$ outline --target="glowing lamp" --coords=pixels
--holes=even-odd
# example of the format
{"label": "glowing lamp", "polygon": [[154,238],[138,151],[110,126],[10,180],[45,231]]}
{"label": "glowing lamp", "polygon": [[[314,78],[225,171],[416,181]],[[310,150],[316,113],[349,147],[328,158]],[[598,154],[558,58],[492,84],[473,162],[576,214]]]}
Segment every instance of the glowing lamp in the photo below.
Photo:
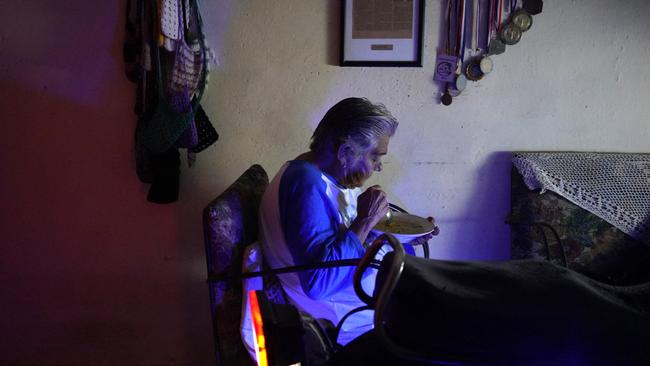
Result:
{"label": "glowing lamp", "polygon": [[300,365],[305,359],[305,349],[303,341],[304,331],[300,314],[296,308],[290,305],[282,304],[275,304],[269,301],[263,291],[250,290],[248,294],[253,327],[254,343],[258,366],[291,366]]}

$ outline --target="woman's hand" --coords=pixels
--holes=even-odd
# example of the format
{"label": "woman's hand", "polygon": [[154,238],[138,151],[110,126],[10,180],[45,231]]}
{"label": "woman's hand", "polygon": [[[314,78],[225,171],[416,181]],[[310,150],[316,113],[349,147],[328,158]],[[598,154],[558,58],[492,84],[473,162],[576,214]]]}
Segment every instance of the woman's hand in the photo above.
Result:
{"label": "woman's hand", "polygon": [[422,245],[426,245],[431,238],[438,235],[440,231],[438,226],[435,223],[435,221],[433,217],[427,217],[427,220],[433,223],[434,223],[434,229],[432,232],[416,238],[409,242],[409,244],[413,246]]}
{"label": "woman's hand", "polygon": [[384,218],[389,208],[388,200],[384,191],[383,192],[378,184],[370,187],[357,198],[357,218],[369,220],[371,227],[374,227],[378,222]]}
{"label": "woman's hand", "polygon": [[380,186],[376,185],[370,187],[357,198],[357,216],[353,222],[351,223],[350,230],[356,234],[360,242],[363,243],[366,241],[368,235],[373,227],[377,225],[378,222],[384,218],[388,209],[388,201],[385,192],[382,191]]}

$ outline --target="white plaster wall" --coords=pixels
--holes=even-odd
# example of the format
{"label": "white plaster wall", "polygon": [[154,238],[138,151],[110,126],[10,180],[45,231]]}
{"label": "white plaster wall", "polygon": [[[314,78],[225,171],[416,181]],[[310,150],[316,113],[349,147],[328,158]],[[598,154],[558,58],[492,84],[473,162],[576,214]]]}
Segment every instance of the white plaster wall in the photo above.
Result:
{"label": "white plaster wall", "polygon": [[328,107],[346,96],[363,96],[386,105],[402,123],[391,143],[384,171],[369,182],[381,184],[393,201],[419,215],[435,215],[442,233],[430,243],[433,257],[452,259],[501,259],[509,257],[509,230],[503,221],[509,210],[509,150],[650,151],[648,104],[650,97],[650,72],[645,62],[650,58],[650,3],[641,0],[620,2],[602,0],[546,1],[543,13],[534,17],[534,24],[519,44],[508,48],[506,53],[495,57],[495,70],[487,78],[470,86],[449,108],[438,103],[438,90],[432,79],[444,1],[427,1],[423,68],[343,68],[336,65],[338,54],[338,1],[294,0],[254,1],[217,0],[203,2],[207,34],[217,54],[219,64],[213,72],[205,104],[223,138],[215,146],[199,156],[199,164],[182,178],[193,182],[184,186],[203,195],[216,193],[252,163],[261,163],[272,176],[282,163],[306,149],[311,132]]}
{"label": "white plaster wall", "polygon": [[401,121],[383,171],[370,182],[381,184],[394,202],[420,215],[435,214],[443,232],[431,243],[433,257],[460,259],[496,259],[509,257],[508,229],[502,222],[509,209],[509,150],[650,151],[648,109],[650,76],[646,62],[650,57],[650,4],[644,1],[549,0],[522,42],[496,58],[496,69],[486,80],[472,86],[448,108],[440,105],[432,78],[442,1],[427,0],[424,68],[342,68],[336,65],[338,57],[339,0],[202,0],[206,32],[219,58],[204,103],[222,138],[199,156],[195,167],[182,166],[180,201],[166,206],[145,202],[148,186],[137,181],[133,160],[134,86],[124,76],[121,49],[124,38],[124,9],[127,1],[44,0],[14,1],[0,11],[0,122],[3,134],[0,146],[0,284],[1,334],[8,334],[0,344],[0,365],[205,365],[214,363],[200,210],[253,163],[260,163],[272,174],[286,161],[306,149],[311,132],[327,109],[341,98],[360,95],[386,104]]}

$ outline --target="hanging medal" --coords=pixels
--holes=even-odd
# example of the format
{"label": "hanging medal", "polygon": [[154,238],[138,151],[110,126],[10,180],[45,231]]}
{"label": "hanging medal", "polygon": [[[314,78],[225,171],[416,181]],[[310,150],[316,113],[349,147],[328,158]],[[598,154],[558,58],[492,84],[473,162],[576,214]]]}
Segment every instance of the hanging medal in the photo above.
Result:
{"label": "hanging medal", "polygon": [[452,54],[451,44],[451,35],[452,25],[451,21],[452,7],[452,0],[448,0],[447,17],[447,38],[444,49],[444,53],[436,55],[436,65],[434,79],[435,80],[443,83],[444,87],[444,92],[441,98],[441,102],[445,105],[450,105],[452,101],[452,97],[449,91],[449,85],[455,82],[455,74],[458,62],[458,58]]}
{"label": "hanging medal", "polygon": [[530,29],[533,23],[532,15],[524,9],[519,9],[512,14],[511,22],[520,28],[523,33]]}
{"label": "hanging medal", "polygon": [[467,79],[472,81],[476,81],[480,80],[483,76],[479,69],[476,68],[481,50],[478,45],[478,30],[479,8],[479,0],[473,0],[473,15],[472,40],[471,49],[473,57],[465,66],[463,71]]}
{"label": "hanging medal", "polygon": [[[448,6],[447,17],[448,23],[447,40],[445,48],[445,54],[438,55],[436,63],[436,71],[435,80],[445,82],[445,89],[440,101],[445,105],[449,105],[453,102],[452,91],[458,94],[464,90],[467,82],[465,76],[460,72],[460,68],[464,55],[464,35],[463,30],[465,26],[465,6],[466,0],[448,0]],[[456,26],[455,35],[455,40],[452,49],[452,33],[453,25]],[[451,22],[455,18],[455,24]]]}
{"label": "hanging medal", "polygon": [[498,0],[498,7],[497,11],[498,15],[497,19],[497,32],[501,41],[507,45],[513,45],[519,42],[521,38],[522,32],[515,24],[509,23],[502,27],[501,17],[503,12],[502,4],[502,0]]}
{"label": "hanging medal", "polygon": [[[507,45],[513,45],[519,42],[524,32],[525,32],[531,28],[533,22],[532,15],[524,8],[516,10],[517,1],[511,1],[510,18],[509,23],[504,26],[500,33],[501,38]],[[527,4],[525,0],[523,4]],[[541,12],[541,4],[540,7]]]}
{"label": "hanging medal", "polygon": [[[468,80],[477,81],[483,78],[487,74],[491,72],[493,68],[493,62],[488,54],[489,44],[488,46],[489,37],[486,33],[486,41],[482,47],[478,47],[480,32],[480,19],[482,13],[480,9],[480,0],[474,0],[474,21],[472,42],[475,55],[474,59],[465,65],[464,72]],[[482,50],[484,54],[480,55]]]}
{"label": "hanging medal", "polygon": [[436,58],[436,65],[434,77],[434,80],[446,83],[450,83],[454,81],[454,76],[458,61],[458,58],[453,54],[453,50],[451,48],[451,33],[452,27],[451,23],[452,5],[452,0],[448,0],[447,23],[448,23],[447,30],[447,38],[444,49],[444,53],[439,53]]}
{"label": "hanging medal", "polygon": [[[489,33],[487,33],[483,47],[483,55],[478,63],[478,67],[481,72],[485,75],[489,73],[493,70],[494,64],[489,52],[489,44],[490,38]],[[479,38],[480,34],[479,30],[480,22],[480,16],[484,13],[480,11],[480,0],[477,0],[478,4],[477,17],[478,15],[479,19],[476,23],[476,32],[477,42],[480,42]],[[489,24],[489,12],[486,20]]]}
{"label": "hanging medal", "polygon": [[[498,55],[504,53],[506,49],[506,45],[496,35],[497,27],[501,25],[498,24],[497,15],[497,8],[500,8],[501,0],[488,0],[489,4],[488,9],[488,13],[487,32],[489,41],[488,42],[488,55]],[[496,1],[498,1],[499,6],[498,7]]]}
{"label": "hanging medal", "polygon": [[458,0],[457,7],[457,19],[456,23],[457,27],[456,34],[456,51],[459,62],[456,72],[455,81],[454,79],[453,89],[459,94],[466,88],[467,80],[464,74],[461,72],[460,67],[463,63],[465,51],[465,39],[466,17],[466,0]]}
{"label": "hanging medal", "polygon": [[480,70],[483,74],[487,74],[491,72],[492,71],[494,66],[493,61],[487,54],[483,56],[482,56],[480,60],[478,65]]}
{"label": "hanging medal", "polygon": [[476,58],[467,64],[464,71],[467,78],[472,81],[478,81],[493,70],[493,63],[491,58],[487,55],[483,55],[482,57]]}
{"label": "hanging medal", "polygon": [[502,27],[499,33],[501,40],[507,45],[513,45],[519,42],[521,38],[523,32],[518,26],[513,23],[509,23]]}

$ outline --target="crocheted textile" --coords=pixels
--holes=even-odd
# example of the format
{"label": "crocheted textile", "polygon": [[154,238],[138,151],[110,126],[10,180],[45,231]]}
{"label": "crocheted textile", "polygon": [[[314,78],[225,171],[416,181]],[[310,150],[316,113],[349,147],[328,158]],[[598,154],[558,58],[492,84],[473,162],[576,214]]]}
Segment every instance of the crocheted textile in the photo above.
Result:
{"label": "crocheted textile", "polygon": [[[552,191],[540,194],[540,190],[529,190],[525,183],[521,174],[513,167],[511,173],[511,209],[508,216],[511,232],[511,259],[533,258],[548,261],[564,266],[564,256],[568,268],[601,282],[613,285],[622,286],[650,282],[650,272],[647,267],[650,262],[650,245],[643,244],[596,215],[580,207]],[[555,237],[553,230],[557,233],[559,240]]]}
{"label": "crocheted textile", "polygon": [[650,245],[650,154],[557,152],[550,153],[542,152],[520,153],[513,154],[513,164],[523,177],[528,188],[533,189],[550,190],[564,197],[570,201],[600,217],[630,236]]}

